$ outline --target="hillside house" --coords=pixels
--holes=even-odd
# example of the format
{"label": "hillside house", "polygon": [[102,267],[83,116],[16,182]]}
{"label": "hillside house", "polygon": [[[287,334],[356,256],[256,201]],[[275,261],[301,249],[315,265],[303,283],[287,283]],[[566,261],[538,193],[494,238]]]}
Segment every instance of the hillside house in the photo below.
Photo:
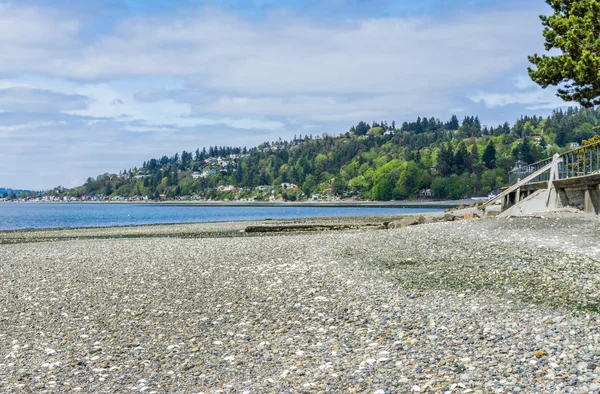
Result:
{"label": "hillside house", "polygon": [[203,178],[207,177],[211,175],[215,175],[217,173],[217,169],[209,169],[211,170],[207,170],[203,171],[200,177]]}
{"label": "hillside house", "polygon": [[217,189],[219,191],[234,191],[238,190],[232,185],[220,185],[222,186],[218,186]]}
{"label": "hillside house", "polygon": [[433,198],[434,196],[434,192],[432,189],[428,188],[427,189],[423,189],[419,191],[419,198],[424,199]]}
{"label": "hillside house", "polygon": [[282,189],[291,189],[295,190],[299,188],[298,187],[296,184],[284,182],[285,183],[281,183],[281,185],[280,185]]}

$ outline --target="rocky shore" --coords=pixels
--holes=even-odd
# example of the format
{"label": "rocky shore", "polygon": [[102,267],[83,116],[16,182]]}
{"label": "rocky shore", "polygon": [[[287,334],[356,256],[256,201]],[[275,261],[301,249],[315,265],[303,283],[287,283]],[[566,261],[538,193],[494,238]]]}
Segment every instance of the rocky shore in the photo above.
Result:
{"label": "rocky shore", "polygon": [[580,214],[557,214],[533,218],[482,219],[429,223],[393,229],[361,228],[329,231],[242,236],[246,223],[62,230],[1,233],[0,251],[0,387],[2,392],[122,392],[263,393],[363,392],[378,393],[441,392],[464,393],[600,393],[600,293],[600,221]]}

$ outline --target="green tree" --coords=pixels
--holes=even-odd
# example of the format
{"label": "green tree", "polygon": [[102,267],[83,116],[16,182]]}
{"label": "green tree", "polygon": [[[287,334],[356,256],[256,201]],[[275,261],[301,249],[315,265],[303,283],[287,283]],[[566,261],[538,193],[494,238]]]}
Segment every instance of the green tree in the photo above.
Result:
{"label": "green tree", "polygon": [[365,193],[369,191],[370,185],[368,181],[366,180],[364,176],[361,175],[354,178],[349,181],[348,185],[355,194],[360,193]]}
{"label": "green tree", "polygon": [[335,195],[342,195],[345,191],[346,193],[347,186],[346,182],[340,177],[336,177],[332,185],[332,190]]}
{"label": "green tree", "polygon": [[496,155],[496,149],[493,141],[491,140],[490,140],[484,151],[483,155],[482,160],[485,164],[485,165],[488,169],[492,169],[495,167]]}
{"label": "green tree", "polygon": [[365,135],[367,132],[371,127],[369,124],[364,122],[365,121],[360,121],[357,125],[355,129],[357,135],[360,136]]}
{"label": "green tree", "polygon": [[473,143],[471,147],[471,161],[473,165],[479,163],[480,159],[479,154],[479,149],[476,143]]}
{"label": "green tree", "polygon": [[419,191],[419,171],[415,162],[411,160],[406,166],[399,179],[393,193],[395,198],[403,199],[407,198],[416,197]]}
{"label": "green tree", "polygon": [[458,130],[459,126],[460,126],[459,121],[456,115],[452,115],[451,120],[446,123],[445,128],[448,130]]}
{"label": "green tree", "polygon": [[327,160],[327,156],[321,153],[315,158],[315,173],[314,171],[316,181],[318,182],[322,182],[326,180],[324,175],[325,167],[325,163]]}
{"label": "green tree", "polygon": [[592,138],[596,135],[596,130],[594,126],[587,122],[584,123],[573,132],[571,140],[572,140],[581,144],[585,140]]}
{"label": "green tree", "polygon": [[393,193],[395,185],[393,180],[389,173],[379,178],[375,183],[373,187],[373,198],[377,200],[391,200],[393,197]]}
{"label": "green tree", "polygon": [[302,186],[302,190],[305,194],[306,196],[310,197],[312,192],[314,188],[317,184],[313,175],[309,175],[306,179]]}
{"label": "green tree", "polygon": [[454,166],[455,170],[453,172],[458,173],[456,174],[461,174],[466,171],[470,172],[472,168],[471,156],[467,150],[465,143],[461,142],[459,145],[458,149],[454,156]]}
{"label": "green tree", "polygon": [[555,10],[552,16],[539,16],[544,27],[545,49],[549,51],[556,48],[561,52],[554,56],[536,54],[529,56],[529,60],[536,68],[528,68],[529,74],[534,82],[545,88],[551,85],[559,85],[558,96],[567,101],[575,101],[585,107],[591,107],[600,104],[600,38],[600,0],[545,0]]}
{"label": "green tree", "polygon": [[528,137],[525,137],[514,149],[512,153],[515,158],[529,164],[537,161],[537,151],[533,148],[531,143]]}
{"label": "green tree", "polygon": [[452,151],[452,147],[447,144],[442,144],[439,151],[437,155],[437,164],[436,169],[442,177],[450,176],[454,162],[454,155]]}

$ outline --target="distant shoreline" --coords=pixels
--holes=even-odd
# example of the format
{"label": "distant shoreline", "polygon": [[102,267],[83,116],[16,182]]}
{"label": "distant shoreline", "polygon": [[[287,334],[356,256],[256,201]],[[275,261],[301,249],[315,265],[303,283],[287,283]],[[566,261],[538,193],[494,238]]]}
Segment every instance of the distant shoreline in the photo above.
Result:
{"label": "distant shoreline", "polygon": [[450,208],[462,205],[474,204],[478,200],[468,199],[461,200],[444,200],[438,201],[416,200],[390,201],[305,201],[299,202],[237,201],[75,201],[71,202],[61,201],[4,201],[0,203],[14,203],[25,204],[29,203],[42,204],[126,204],[186,206],[225,207],[336,207],[341,208],[345,207],[376,208],[410,208],[415,207],[438,208]]}

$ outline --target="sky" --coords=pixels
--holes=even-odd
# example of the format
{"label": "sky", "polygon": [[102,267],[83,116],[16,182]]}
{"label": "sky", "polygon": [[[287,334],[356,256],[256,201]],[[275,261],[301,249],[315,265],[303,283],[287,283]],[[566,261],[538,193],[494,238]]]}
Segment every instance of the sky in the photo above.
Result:
{"label": "sky", "polygon": [[360,121],[414,121],[418,116],[435,117],[445,121],[454,113],[460,118],[477,114],[484,125],[514,122],[520,115],[546,115],[558,107],[569,105],[555,96],[555,90],[538,88],[527,76],[527,55],[544,51],[540,14],[551,13],[544,0],[183,0],[0,0],[0,187],[42,190],[56,186],[73,187],[83,184],[88,177],[141,166],[144,160],[210,146],[255,146],[263,142],[303,135],[341,134]]}

